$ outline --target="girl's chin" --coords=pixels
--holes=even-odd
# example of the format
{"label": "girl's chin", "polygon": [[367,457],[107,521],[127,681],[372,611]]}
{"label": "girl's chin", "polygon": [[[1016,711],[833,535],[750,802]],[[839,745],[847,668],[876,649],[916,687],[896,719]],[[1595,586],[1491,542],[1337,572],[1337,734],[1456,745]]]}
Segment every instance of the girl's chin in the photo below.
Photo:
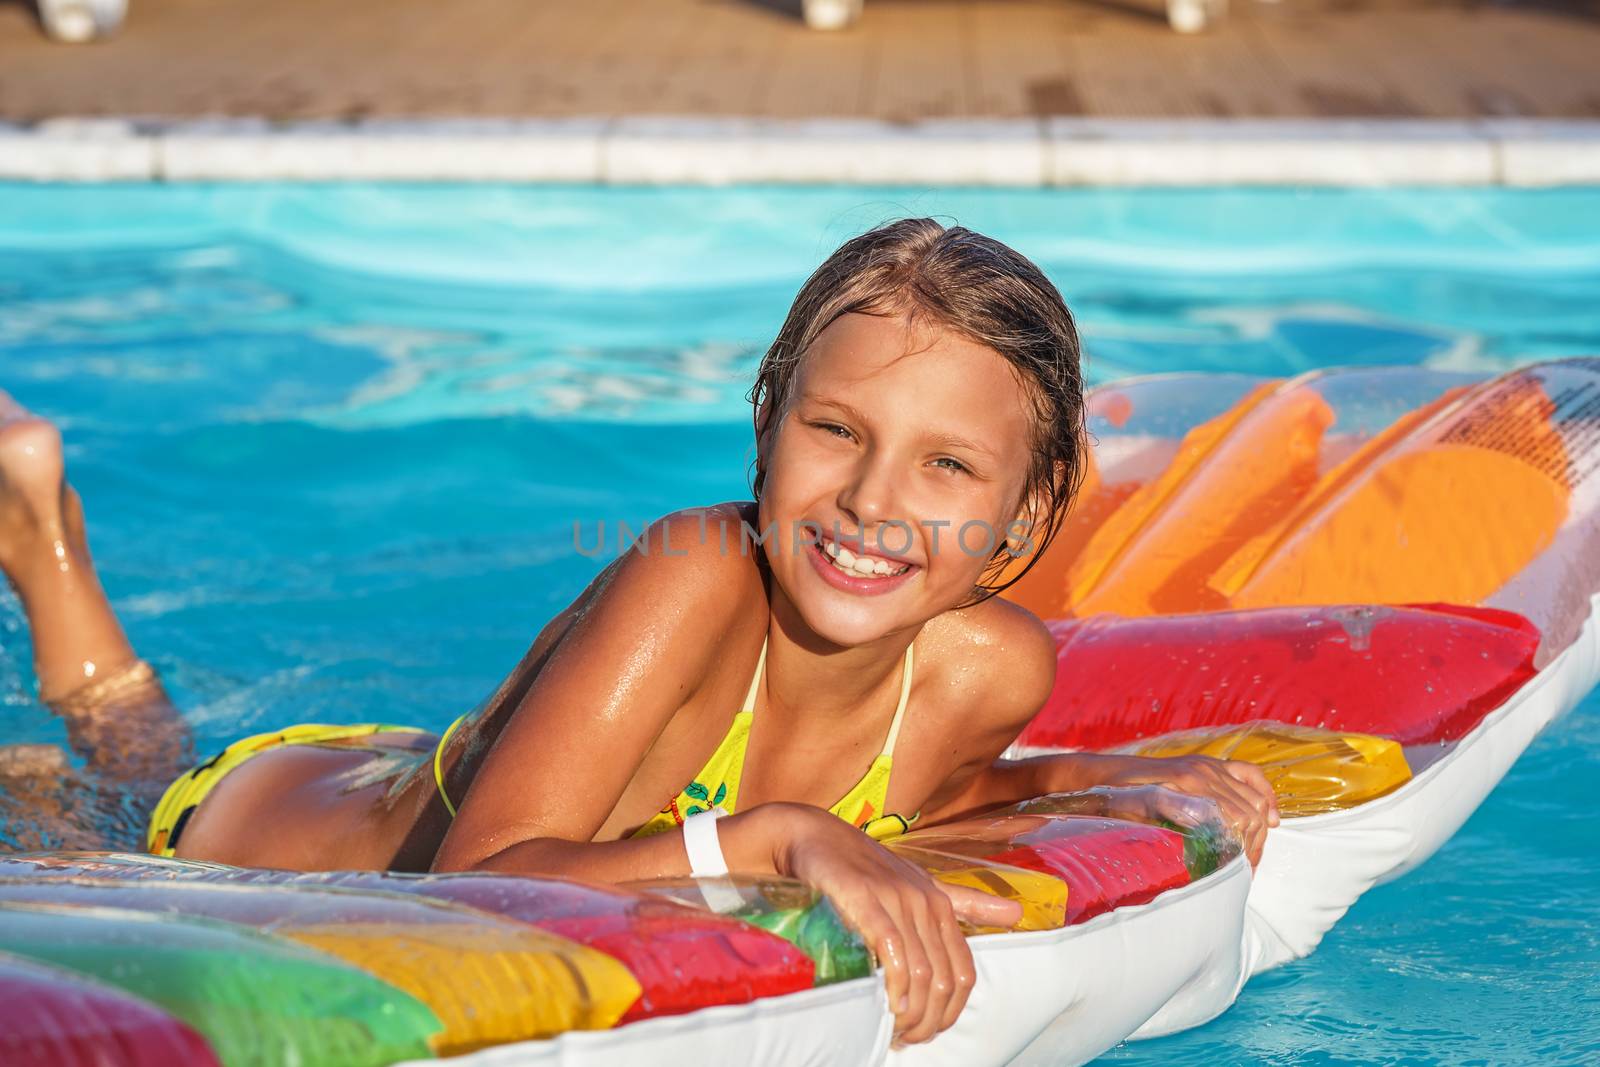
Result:
{"label": "girl's chin", "polygon": [[827,588],[819,588],[814,582],[790,599],[804,623],[816,635],[832,645],[849,648],[869,644],[916,623],[927,621],[923,613],[901,596],[877,597],[855,597]]}
{"label": "girl's chin", "polygon": [[827,644],[837,648],[854,648],[870,644],[882,639],[899,626],[890,625],[890,620],[882,618],[867,620],[834,618],[825,614],[820,618],[801,612],[807,627]]}

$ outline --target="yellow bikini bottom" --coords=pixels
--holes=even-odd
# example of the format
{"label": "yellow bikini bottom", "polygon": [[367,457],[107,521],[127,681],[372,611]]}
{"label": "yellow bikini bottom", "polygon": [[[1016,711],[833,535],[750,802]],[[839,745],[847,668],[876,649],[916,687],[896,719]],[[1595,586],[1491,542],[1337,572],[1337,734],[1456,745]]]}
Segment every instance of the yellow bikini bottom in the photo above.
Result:
{"label": "yellow bikini bottom", "polygon": [[146,838],[146,851],[159,856],[173,856],[181,834],[196,809],[227,773],[261,752],[284,745],[325,743],[385,733],[430,733],[419,728],[379,724],[335,725],[319,724],[298,724],[282,730],[254,735],[230,744],[216,756],[182,775],[168,787],[152,814]]}

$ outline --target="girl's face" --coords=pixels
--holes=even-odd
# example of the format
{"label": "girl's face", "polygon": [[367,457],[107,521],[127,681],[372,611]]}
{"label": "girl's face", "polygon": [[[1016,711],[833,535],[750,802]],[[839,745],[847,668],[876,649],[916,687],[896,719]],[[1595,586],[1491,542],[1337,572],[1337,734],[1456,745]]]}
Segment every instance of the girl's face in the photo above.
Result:
{"label": "girl's face", "polygon": [[1031,456],[1032,408],[1013,366],[994,350],[922,320],[854,313],[841,316],[821,333],[800,362],[790,403],[764,437],[766,476],[759,514],[765,552],[777,582],[811,630],[836,645],[856,646],[925,622],[968,598],[997,547],[1023,530],[1021,500]]}

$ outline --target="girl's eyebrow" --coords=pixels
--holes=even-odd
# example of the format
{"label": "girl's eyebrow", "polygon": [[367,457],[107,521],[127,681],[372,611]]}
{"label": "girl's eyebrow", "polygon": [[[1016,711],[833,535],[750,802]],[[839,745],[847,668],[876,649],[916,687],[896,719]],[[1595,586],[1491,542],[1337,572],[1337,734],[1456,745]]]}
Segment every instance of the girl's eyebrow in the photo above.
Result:
{"label": "girl's eyebrow", "polygon": [[991,459],[996,458],[993,450],[969,439],[945,432],[933,432],[926,435],[927,439],[934,443],[950,449],[970,451]]}
{"label": "girl's eyebrow", "polygon": [[[958,450],[966,450],[991,459],[997,458],[993,449],[956,434],[938,431],[930,431],[924,435],[925,439],[937,446]],[[859,424],[863,424],[868,421],[859,411],[847,403],[809,393],[801,393],[799,400],[834,408]]]}
{"label": "girl's eyebrow", "polygon": [[837,409],[845,415],[859,423],[863,423],[867,421],[861,412],[844,402],[806,392],[799,395],[798,399],[802,402],[808,402]]}

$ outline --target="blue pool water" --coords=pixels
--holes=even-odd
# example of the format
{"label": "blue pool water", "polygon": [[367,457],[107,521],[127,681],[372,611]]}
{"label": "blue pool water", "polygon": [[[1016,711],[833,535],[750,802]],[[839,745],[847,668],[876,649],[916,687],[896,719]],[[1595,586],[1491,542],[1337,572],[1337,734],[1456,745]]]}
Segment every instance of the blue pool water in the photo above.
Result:
{"label": "blue pool water", "polygon": [[[573,551],[573,520],[646,520],[673,507],[747,495],[749,373],[803,277],[841,238],[892,215],[939,213],[1007,240],[1045,266],[1080,317],[1093,379],[1192,368],[1284,375],[1327,364],[1414,363],[1490,369],[1545,356],[1600,352],[1600,190],[1412,192],[725,190],[462,187],[0,187],[0,386],[62,423],[104,581],[137,647],[161,669],[207,749],[269,723],[382,720],[439,728],[486,693],[552,612],[567,603],[601,564]],[[1536,743],[1470,823],[1423,870],[1365,897],[1312,957],[1253,982],[1225,1017],[1190,1034],[1115,1050],[1118,1064],[1593,1062],[1600,1045],[1600,843],[1589,801],[1600,759],[1600,701],[1593,697]],[[0,602],[0,739],[60,742],[64,731],[35,700],[21,613]]]}

